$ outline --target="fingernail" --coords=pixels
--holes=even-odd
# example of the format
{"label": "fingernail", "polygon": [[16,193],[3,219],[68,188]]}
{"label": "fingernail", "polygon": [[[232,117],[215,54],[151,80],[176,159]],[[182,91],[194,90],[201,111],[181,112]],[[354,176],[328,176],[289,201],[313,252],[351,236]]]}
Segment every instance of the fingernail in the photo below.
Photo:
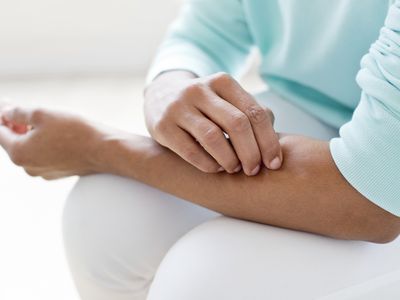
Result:
{"label": "fingernail", "polygon": [[275,158],[271,160],[269,164],[269,168],[275,170],[279,168],[280,168],[281,164],[281,160],[280,160],[279,156],[276,156]]}
{"label": "fingernail", "polygon": [[234,172],[235,173],[239,172],[242,168],[240,164],[234,169],[233,173]]}
{"label": "fingernail", "polygon": [[257,174],[258,174],[258,173],[260,169],[260,165],[257,165],[256,168],[255,168],[250,172],[249,176],[253,176]]}
{"label": "fingernail", "polygon": [[221,167],[216,171],[221,172],[225,170],[223,169],[225,168]]}

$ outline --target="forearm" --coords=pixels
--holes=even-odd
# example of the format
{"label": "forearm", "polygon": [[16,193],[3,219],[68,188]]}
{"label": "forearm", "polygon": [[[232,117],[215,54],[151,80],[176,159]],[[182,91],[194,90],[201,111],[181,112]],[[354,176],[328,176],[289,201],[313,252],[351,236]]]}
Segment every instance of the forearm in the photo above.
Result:
{"label": "forearm", "polygon": [[[19,107],[1,111],[3,124],[0,128],[0,146],[5,149],[14,163],[24,168],[28,174],[49,179],[100,172],[116,174],[138,180],[164,191],[229,216],[241,219],[326,235],[338,238],[366,240],[378,242],[390,241],[400,233],[400,219],[372,203],[350,186],[338,170],[331,157],[327,142],[318,141],[298,136],[286,136],[279,140],[284,159],[283,164],[278,171],[263,169],[257,176],[249,177],[240,172],[234,175],[224,173],[204,173],[182,159],[173,152],[162,147],[150,138],[125,133],[90,122],[71,114],[37,109]],[[25,133],[15,132],[14,125],[31,126]]]}
{"label": "forearm", "polygon": [[398,222],[396,218],[368,201],[348,184],[337,170],[330,156],[327,142],[289,136],[281,139],[285,160],[280,171],[271,171],[264,169],[257,177],[249,177],[241,173],[234,175],[224,173],[208,174],[199,171],[170,151],[160,146],[150,139],[137,136],[133,138],[117,138],[105,142],[97,163],[100,172],[107,172],[135,179],[167,192],[225,215],[246,220],[345,239],[367,240],[381,242],[392,239],[398,232]]}

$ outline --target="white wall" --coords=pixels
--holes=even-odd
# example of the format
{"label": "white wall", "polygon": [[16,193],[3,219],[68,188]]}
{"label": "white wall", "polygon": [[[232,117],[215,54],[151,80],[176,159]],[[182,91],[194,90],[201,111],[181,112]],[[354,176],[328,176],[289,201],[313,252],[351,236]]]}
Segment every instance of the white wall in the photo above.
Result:
{"label": "white wall", "polygon": [[0,76],[35,74],[44,74],[98,72],[128,72],[143,73],[147,67],[165,31],[167,26],[176,15],[180,5],[181,0],[0,0]]}

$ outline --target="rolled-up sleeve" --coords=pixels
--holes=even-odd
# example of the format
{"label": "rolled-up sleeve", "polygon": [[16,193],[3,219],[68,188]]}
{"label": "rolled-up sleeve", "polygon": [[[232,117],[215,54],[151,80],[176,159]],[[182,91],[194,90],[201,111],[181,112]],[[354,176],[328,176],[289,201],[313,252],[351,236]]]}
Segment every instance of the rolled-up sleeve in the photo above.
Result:
{"label": "rolled-up sleeve", "polygon": [[158,52],[147,77],[147,82],[150,82],[157,75],[164,71],[178,69],[191,71],[200,76],[203,76],[222,71],[230,73],[235,76],[241,70],[253,44],[252,39],[247,26],[241,1],[237,0],[188,0],[185,3],[177,20],[173,23],[169,29],[166,37]]}
{"label": "rolled-up sleeve", "polygon": [[357,82],[362,90],[361,100],[354,112],[352,119],[340,128],[340,136],[330,141],[330,150],[333,158],[339,170],[350,184],[373,203],[395,215],[400,216],[400,0],[396,0],[389,10],[384,26],[381,30],[379,38],[371,47],[368,54],[363,57],[361,63],[361,69],[357,76]]}

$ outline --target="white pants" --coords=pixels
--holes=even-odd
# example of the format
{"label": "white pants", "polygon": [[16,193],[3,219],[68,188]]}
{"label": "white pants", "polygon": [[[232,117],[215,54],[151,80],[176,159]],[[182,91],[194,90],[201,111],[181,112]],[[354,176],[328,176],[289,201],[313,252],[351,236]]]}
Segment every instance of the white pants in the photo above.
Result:
{"label": "white pants", "polygon": [[[362,242],[340,241],[310,234],[242,221],[220,216],[216,213],[185,201],[133,180],[110,175],[94,175],[81,178],[67,200],[64,215],[64,236],[68,259],[75,283],[83,300],[214,300],[316,299],[371,282],[400,270],[400,239],[388,245],[378,245]],[[323,139],[337,135],[337,131],[323,124],[294,106],[271,94],[263,94],[261,100],[273,110],[276,116],[276,130],[286,132],[299,133]],[[367,288],[363,287],[359,293],[365,293]],[[389,280],[379,280],[385,285]],[[367,299],[365,294],[359,299]]]}

